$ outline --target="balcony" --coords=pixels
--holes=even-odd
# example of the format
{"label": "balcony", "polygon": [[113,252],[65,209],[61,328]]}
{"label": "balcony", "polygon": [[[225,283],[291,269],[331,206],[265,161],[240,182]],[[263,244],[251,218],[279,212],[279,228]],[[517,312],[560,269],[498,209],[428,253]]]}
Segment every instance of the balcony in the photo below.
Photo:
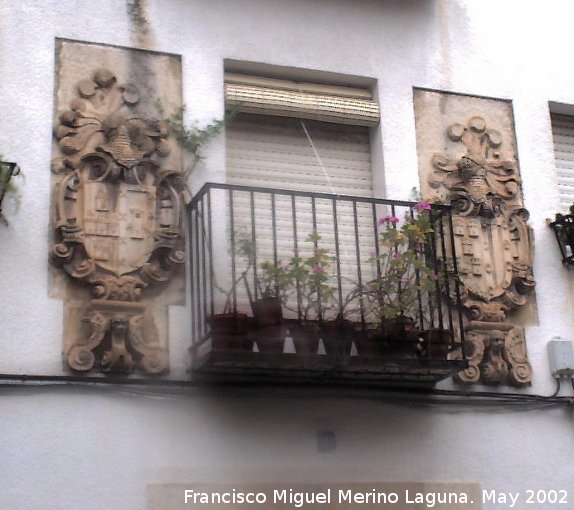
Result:
{"label": "balcony", "polygon": [[467,367],[464,350],[464,329],[454,251],[450,207],[411,202],[209,183],[195,196],[189,207],[193,377],[198,380],[215,380],[338,383],[376,385],[431,385]]}

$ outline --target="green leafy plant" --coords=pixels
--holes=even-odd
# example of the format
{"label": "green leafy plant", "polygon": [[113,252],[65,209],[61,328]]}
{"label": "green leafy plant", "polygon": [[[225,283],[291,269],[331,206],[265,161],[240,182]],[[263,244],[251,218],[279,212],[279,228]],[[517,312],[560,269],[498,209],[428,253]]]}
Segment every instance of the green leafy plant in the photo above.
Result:
{"label": "green leafy plant", "polygon": [[231,120],[234,115],[233,113],[226,113],[223,119],[215,120],[201,128],[195,124],[187,125],[184,120],[186,108],[184,105],[173,115],[166,121],[173,135],[183,149],[194,156],[194,164],[202,159],[201,151],[204,146],[221,132],[227,123]]}
{"label": "green leafy plant", "polygon": [[366,283],[362,290],[371,311],[378,323],[401,316],[416,316],[421,291],[434,291],[439,277],[427,264],[425,258],[425,246],[429,236],[433,231],[430,216],[431,205],[427,202],[421,201],[414,206],[412,213],[407,213],[403,221],[395,216],[387,216],[379,220],[380,235],[379,240],[380,254],[372,259],[380,270],[380,276]]}
{"label": "green leafy plant", "polygon": [[[197,163],[203,159],[202,150],[211,140],[221,133],[224,127],[236,116],[237,112],[233,110],[227,111],[222,119],[214,119],[203,127],[199,127],[196,123],[186,124],[185,119],[186,106],[182,105],[175,113],[165,120],[167,125],[175,139],[182,148],[193,157],[192,165],[186,170],[186,176],[190,174]],[[161,116],[165,118],[165,111],[162,103],[158,99],[156,106]]]}
{"label": "green leafy plant", "polygon": [[215,273],[213,279],[214,287],[225,296],[224,313],[230,313],[233,293],[241,282],[246,280],[247,275],[254,265],[255,249],[255,245],[249,236],[241,231],[234,234],[233,251],[237,267],[242,267],[237,276],[226,289],[218,283]]}
{"label": "green leafy plant", "polygon": [[[199,127],[196,123],[186,124],[184,119],[186,107],[185,105],[178,109],[176,113],[167,118],[165,121],[171,133],[182,149],[192,156],[192,163],[184,172],[184,183],[186,183],[187,179],[199,162],[203,160],[202,149],[213,139],[222,132],[223,128],[235,117],[236,111],[231,111],[227,112],[222,119],[215,119],[203,127]],[[157,100],[156,106],[161,116],[165,118],[165,111],[161,101]]]}
{"label": "green leafy plant", "polygon": [[291,274],[291,268],[288,262],[286,265],[280,262],[276,264],[271,261],[264,261],[261,265],[261,270],[258,274],[258,284],[260,293],[264,298],[278,297],[283,305],[288,300],[288,292],[291,287],[293,282]]}
{"label": "green leafy plant", "polygon": [[287,263],[266,261],[261,264],[262,271],[259,277],[259,281],[264,295],[279,297],[284,307],[293,312],[301,312],[303,320],[308,320],[318,318],[326,311],[334,307],[334,300],[335,288],[329,284],[331,266],[334,258],[327,249],[320,247],[321,236],[314,232],[307,237],[306,242],[314,244],[310,256],[302,256],[298,249]]}

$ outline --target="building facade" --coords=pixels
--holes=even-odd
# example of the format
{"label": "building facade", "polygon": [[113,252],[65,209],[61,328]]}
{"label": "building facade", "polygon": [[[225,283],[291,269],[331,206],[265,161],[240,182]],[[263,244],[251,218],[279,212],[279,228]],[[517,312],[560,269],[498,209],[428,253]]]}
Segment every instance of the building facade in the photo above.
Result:
{"label": "building facade", "polygon": [[[574,73],[567,64],[570,4],[561,0],[542,7],[538,2],[337,0],[211,0],[110,0],[92,2],[58,1],[1,2],[3,111],[0,150],[5,161],[16,161],[26,178],[13,177],[21,196],[19,209],[8,193],[1,208],[10,225],[0,225],[1,295],[0,373],[4,382],[0,397],[1,508],[187,508],[183,490],[210,483],[221,491],[244,487],[287,488],[308,482],[307,491],[352,487],[400,493],[405,508],[431,507],[430,501],[407,503],[403,492],[471,491],[476,502],[435,503],[437,508],[518,508],[570,508],[573,503],[571,383],[565,378],[557,398],[542,398],[556,392],[546,344],[556,337],[571,341],[574,321],[571,271],[564,265],[547,220],[570,205],[568,140],[574,107]],[[469,368],[439,382],[435,391],[415,391],[399,384],[390,390],[344,385],[195,385],[192,340],[203,312],[196,305],[204,274],[187,230],[195,225],[184,206],[208,182],[407,201],[416,187],[424,199],[462,200],[458,252],[463,286],[469,291],[464,322]],[[182,112],[186,124],[202,127],[234,110],[236,116],[204,144],[199,162],[156,122]],[[212,238],[221,259],[229,255],[228,213],[222,207],[213,220],[221,235]],[[113,214],[132,214],[125,237],[106,204],[114,188],[124,194]],[[85,347],[98,328],[112,345],[111,354]],[[80,273],[83,260],[94,260],[100,272]],[[157,224],[172,237],[152,240]],[[73,237],[79,224],[84,237]],[[113,274],[113,285],[100,281]]]}

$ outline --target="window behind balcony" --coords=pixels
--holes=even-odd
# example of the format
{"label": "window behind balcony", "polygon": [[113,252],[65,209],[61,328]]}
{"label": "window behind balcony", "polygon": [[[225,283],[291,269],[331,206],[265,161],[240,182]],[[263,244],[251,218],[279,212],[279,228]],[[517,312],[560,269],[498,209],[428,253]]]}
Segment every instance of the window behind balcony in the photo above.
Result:
{"label": "window behind balcony", "polygon": [[[303,84],[235,75],[227,75],[226,97],[228,105],[240,111],[226,129],[227,183],[247,186],[365,197],[373,197],[369,127],[378,121],[378,107],[366,90]],[[336,212],[337,224],[335,233],[332,201],[318,199],[313,203],[307,198],[276,195],[272,204],[268,195],[255,195],[253,202],[249,193],[236,193],[233,206],[234,218],[233,227],[237,236],[252,236],[251,219],[254,215],[258,260],[269,260],[279,264],[287,261],[296,253],[306,257],[316,246],[307,240],[314,231],[320,236],[319,246],[338,256],[344,286],[349,291],[356,282],[359,270],[362,278],[373,275],[373,265],[369,260],[375,253],[373,234],[374,221],[372,208],[365,204],[357,204],[358,227],[355,223],[353,203],[343,203]],[[357,248],[357,232],[361,244]]]}
{"label": "window behind balcony", "polygon": [[299,191],[309,191],[360,196],[372,196],[372,183],[368,127],[345,125],[302,119],[246,114],[239,114],[227,129],[227,183],[276,188],[287,188]]}

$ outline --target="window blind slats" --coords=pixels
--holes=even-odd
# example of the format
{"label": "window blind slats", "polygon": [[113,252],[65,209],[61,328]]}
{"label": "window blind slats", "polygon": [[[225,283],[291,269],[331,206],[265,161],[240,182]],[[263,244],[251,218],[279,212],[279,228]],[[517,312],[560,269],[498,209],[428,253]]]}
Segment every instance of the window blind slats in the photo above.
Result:
{"label": "window blind slats", "polygon": [[566,212],[574,200],[574,117],[558,114],[552,114],[551,118],[555,155],[556,171],[560,205]]}

